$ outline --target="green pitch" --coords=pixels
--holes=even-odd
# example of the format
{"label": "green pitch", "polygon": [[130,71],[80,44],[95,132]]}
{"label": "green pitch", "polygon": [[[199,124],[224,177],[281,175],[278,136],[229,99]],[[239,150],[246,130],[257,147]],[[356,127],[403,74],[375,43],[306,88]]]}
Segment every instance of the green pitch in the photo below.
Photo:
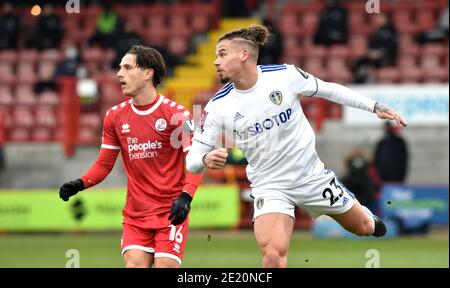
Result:
{"label": "green pitch", "polygon": [[[320,240],[312,238],[310,234],[305,232],[295,233],[291,242],[289,257],[289,267],[351,267],[364,268],[370,256],[366,257],[366,252],[371,249],[376,249],[379,253],[381,267],[449,267],[449,252],[448,229],[444,232],[420,237],[399,238],[392,240]],[[61,235],[56,234],[46,235],[0,235],[0,267],[65,267],[67,262],[66,251],[70,249],[78,249],[80,256],[80,267],[124,267],[120,251],[120,233],[111,234]],[[190,232],[188,239],[183,267],[261,267],[260,255],[251,231],[194,231]]]}

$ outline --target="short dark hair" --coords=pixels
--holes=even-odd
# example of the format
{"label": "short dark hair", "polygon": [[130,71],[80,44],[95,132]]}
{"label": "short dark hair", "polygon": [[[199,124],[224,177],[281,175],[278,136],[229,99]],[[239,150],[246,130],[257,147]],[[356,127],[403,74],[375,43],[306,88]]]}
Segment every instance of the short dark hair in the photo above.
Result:
{"label": "short dark hair", "polygon": [[157,50],[153,48],[140,45],[133,45],[127,53],[127,54],[131,54],[136,55],[136,67],[146,69],[153,69],[154,73],[153,78],[153,84],[155,87],[160,84],[164,77],[166,72],[165,62],[161,54]]}

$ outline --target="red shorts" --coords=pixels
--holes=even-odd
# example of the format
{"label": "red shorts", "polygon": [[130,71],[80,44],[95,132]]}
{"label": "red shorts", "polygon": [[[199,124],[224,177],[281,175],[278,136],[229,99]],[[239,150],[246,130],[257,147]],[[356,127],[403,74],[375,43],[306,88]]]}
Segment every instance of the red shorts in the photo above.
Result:
{"label": "red shorts", "polygon": [[180,265],[183,258],[185,245],[188,232],[188,217],[184,222],[177,226],[171,225],[168,219],[170,212],[166,213],[139,218],[134,218],[124,217],[123,226],[123,231],[121,243],[122,255],[128,250],[135,249],[145,251],[149,253],[153,253],[155,258],[162,257],[170,258],[176,260]]}

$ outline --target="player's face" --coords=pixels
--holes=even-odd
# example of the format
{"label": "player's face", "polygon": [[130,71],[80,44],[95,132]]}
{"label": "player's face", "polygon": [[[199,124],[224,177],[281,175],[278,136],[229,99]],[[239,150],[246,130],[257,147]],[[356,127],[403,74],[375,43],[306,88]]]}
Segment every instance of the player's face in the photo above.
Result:
{"label": "player's face", "polygon": [[216,68],[220,82],[222,83],[226,83],[230,81],[234,81],[233,77],[239,72],[241,68],[241,64],[242,50],[237,47],[229,40],[222,40],[216,47],[216,54],[217,56],[214,64]]}
{"label": "player's face", "polygon": [[126,96],[134,97],[140,94],[142,90],[148,82],[148,75],[149,69],[144,69],[136,67],[136,55],[132,54],[126,54],[122,59],[120,65],[119,64],[120,69],[117,74],[120,82],[123,93]]}

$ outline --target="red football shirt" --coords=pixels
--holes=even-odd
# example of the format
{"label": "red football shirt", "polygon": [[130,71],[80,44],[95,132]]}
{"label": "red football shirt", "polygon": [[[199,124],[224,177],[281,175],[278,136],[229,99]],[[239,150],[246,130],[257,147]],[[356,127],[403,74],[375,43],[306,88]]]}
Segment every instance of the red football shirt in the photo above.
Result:
{"label": "red football shirt", "polygon": [[192,184],[186,182],[186,175],[184,166],[185,152],[189,149],[192,137],[193,125],[191,114],[182,106],[160,94],[152,104],[143,106],[146,110],[133,105],[131,99],[111,108],[107,113],[104,120],[102,143],[102,149],[120,150],[128,180],[128,189],[126,203],[123,212],[125,216],[138,217],[157,214],[169,211],[171,205],[181,191],[188,191],[192,196],[195,191],[196,186],[192,189]]}

